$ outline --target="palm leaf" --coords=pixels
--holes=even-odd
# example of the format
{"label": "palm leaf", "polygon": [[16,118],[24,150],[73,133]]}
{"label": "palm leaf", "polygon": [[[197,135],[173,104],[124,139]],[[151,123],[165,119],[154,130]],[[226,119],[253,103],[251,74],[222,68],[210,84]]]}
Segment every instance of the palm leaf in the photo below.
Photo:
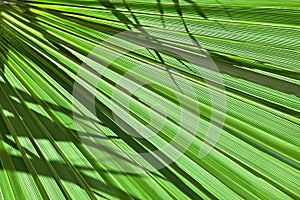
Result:
{"label": "palm leaf", "polygon": [[[300,170],[299,71],[299,35],[299,1],[294,0],[282,1],[207,0],[203,1],[182,0],[136,1],[115,0],[111,1],[94,0],[78,1],[0,1],[0,70],[1,111],[0,128],[1,167],[0,172],[1,189],[0,194],[3,199],[227,199],[300,199]],[[159,101],[170,107],[171,113],[156,139],[141,139],[129,137],[127,133],[114,119],[110,102],[113,97],[118,103],[120,111],[126,110],[126,95],[122,98],[122,90],[117,90],[120,96],[114,97],[115,85],[122,76],[137,66],[144,65],[156,74],[162,74],[165,70],[161,65],[167,66],[169,76],[177,80],[185,80],[195,88],[196,101],[183,94],[185,105],[193,112],[199,111],[190,105],[197,103],[201,116],[199,129],[192,143],[182,156],[173,163],[159,170],[140,174],[128,173],[112,170],[99,160],[78,134],[79,129],[74,120],[74,112],[84,119],[91,111],[80,103],[74,109],[73,89],[83,62],[92,50],[99,45],[105,54],[96,55],[95,59],[100,62],[110,62],[109,55],[124,50],[122,45],[102,43],[114,35],[129,30],[135,32],[139,38],[154,38],[157,43],[197,54],[199,48],[206,49],[217,65],[225,86],[225,91],[204,79],[200,75],[215,73],[204,65],[195,65],[173,54],[153,49],[143,49],[125,54],[111,64],[96,91],[95,107],[99,123],[83,120],[84,125],[97,127],[120,148],[135,152],[151,151],[159,148],[174,138],[180,126],[178,112],[181,106],[175,98],[180,92],[160,83],[155,83],[137,92],[129,107],[131,115],[138,124],[148,124],[151,120],[149,113],[152,103]],[[223,129],[217,120],[213,126],[222,132],[214,148],[203,158],[199,158],[199,150],[203,147],[207,131],[211,124],[212,111],[208,88],[221,94],[226,94],[226,116]],[[89,78],[77,82],[88,90],[93,88],[88,82],[94,78],[93,72],[86,72]],[[152,78],[143,73],[136,73],[133,80],[140,81]],[[159,122],[162,118],[161,113],[157,112],[153,114]],[[133,41],[122,41],[130,47],[136,45]],[[200,69],[200,74],[195,72],[195,68]],[[187,128],[186,135],[191,134]]]}

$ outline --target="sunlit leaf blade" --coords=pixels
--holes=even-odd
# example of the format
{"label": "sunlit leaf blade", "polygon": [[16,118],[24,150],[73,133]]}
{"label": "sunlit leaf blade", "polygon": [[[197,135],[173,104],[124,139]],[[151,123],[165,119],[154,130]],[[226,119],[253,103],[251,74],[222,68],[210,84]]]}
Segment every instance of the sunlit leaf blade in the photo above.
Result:
{"label": "sunlit leaf blade", "polygon": [[[296,0],[251,1],[241,0],[152,0],[148,1],[100,0],[71,1],[49,0],[0,1],[0,108],[1,112],[0,125],[0,194],[3,199],[274,199],[300,199],[300,114],[300,58],[299,54],[300,44],[300,3]],[[112,36],[128,30],[136,31],[141,38],[153,37],[156,42],[193,53],[202,48],[207,50],[217,65],[225,86],[225,92],[213,85],[209,85],[194,69],[198,66],[202,74],[213,72],[201,64],[196,66],[174,55],[150,49],[145,49],[123,55],[110,66],[110,71],[103,76],[96,93],[96,111],[100,121],[97,127],[117,145],[131,151],[150,151],[163,145],[172,139],[180,125],[176,113],[168,117],[168,125],[161,130],[158,139],[141,140],[124,138],[127,132],[120,128],[114,119],[110,102],[118,79],[136,66],[145,65],[154,72],[163,73],[162,64],[169,67],[172,78],[185,80],[194,87],[201,116],[199,129],[193,142],[179,159],[165,168],[141,174],[125,173],[111,170],[95,156],[79,137],[73,114],[85,115],[90,111],[85,108],[74,108],[72,92],[77,75],[87,55],[100,44],[102,50],[113,53],[122,51],[121,46],[102,43]],[[148,113],[150,104],[158,100],[169,104],[175,113],[181,108],[175,97],[175,91],[162,84],[156,84],[136,93],[136,98],[130,103],[130,112],[138,123],[147,123],[151,120]],[[212,110],[208,88],[227,95],[226,119],[216,146],[203,159],[199,154],[208,129]],[[99,62],[110,62],[104,55],[96,55]],[[142,73],[134,77],[139,81],[150,77]],[[124,110],[125,102],[119,98],[120,108]],[[185,96],[187,108],[190,99]],[[88,81],[81,80],[83,85]]]}

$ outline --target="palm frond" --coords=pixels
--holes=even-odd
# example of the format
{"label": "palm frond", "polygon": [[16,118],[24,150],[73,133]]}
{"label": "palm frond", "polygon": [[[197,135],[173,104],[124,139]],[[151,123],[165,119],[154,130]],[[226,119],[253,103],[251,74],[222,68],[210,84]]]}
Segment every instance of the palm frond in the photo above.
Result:
{"label": "palm frond", "polygon": [[[6,199],[289,199],[300,199],[300,134],[299,51],[300,43],[299,0],[252,1],[240,0],[160,0],[154,1],[126,0],[93,0],[77,1],[47,0],[0,1],[0,86],[1,100],[0,139],[1,165],[0,172],[1,198]],[[126,110],[126,99],[120,87],[115,97],[116,85],[121,77],[136,66],[144,65],[155,74],[162,74],[166,71],[162,64],[168,67],[169,76],[177,80],[184,80],[193,86],[197,95],[197,102],[184,94],[182,98],[188,108],[201,113],[199,128],[192,144],[182,156],[173,163],[157,171],[140,174],[126,173],[110,169],[98,160],[96,156],[78,135],[79,128],[74,121],[74,112],[83,117],[91,111],[83,106],[74,108],[73,89],[83,62],[92,50],[99,45],[105,54],[95,55],[98,62],[109,62],[109,55],[123,51],[122,45],[102,43],[114,35],[130,30],[134,31],[139,38],[154,38],[155,42],[198,55],[199,49],[206,49],[217,65],[225,86],[224,90],[204,79],[201,74],[214,74],[212,70],[201,64],[197,66],[173,54],[153,49],[143,49],[125,54],[111,64],[107,73],[103,75],[96,93],[95,107],[100,124],[91,121],[85,122],[86,126],[95,125],[120,148],[135,152],[149,152],[159,148],[173,139],[180,128],[179,104],[175,96],[180,92],[160,83],[150,85],[137,92],[129,107],[131,115],[139,125],[151,123],[150,112],[152,103],[158,101],[170,106],[171,113],[156,139],[141,139],[128,136],[128,131],[119,127],[113,116],[110,100],[114,98],[118,103],[120,110]],[[216,121],[213,125],[210,120],[212,113],[211,97],[208,88],[226,96],[226,115],[223,127]],[[199,158],[199,152],[205,141],[206,133],[211,125],[222,133],[214,147],[204,158]],[[143,73],[135,73],[134,78],[137,82],[152,78]],[[88,79],[80,82],[87,90],[92,89]],[[158,121],[162,119],[160,112],[152,114]],[[200,67],[200,75],[194,72],[196,67]],[[127,45],[140,45],[125,40]],[[196,102],[200,110],[191,106]],[[87,72],[91,80],[94,73]],[[222,105],[217,104],[221,115]]]}

